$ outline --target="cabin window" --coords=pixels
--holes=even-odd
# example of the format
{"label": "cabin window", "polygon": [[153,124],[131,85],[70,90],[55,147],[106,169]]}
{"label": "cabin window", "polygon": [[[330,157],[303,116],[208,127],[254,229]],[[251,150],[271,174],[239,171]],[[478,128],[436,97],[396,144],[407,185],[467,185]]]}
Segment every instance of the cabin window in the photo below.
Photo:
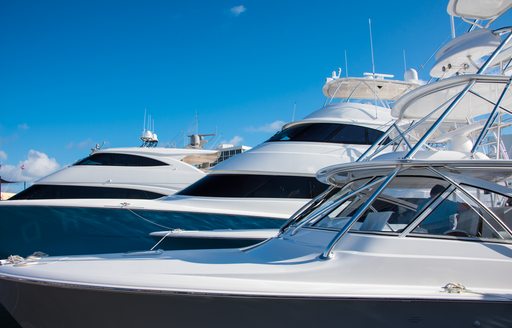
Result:
{"label": "cabin window", "polygon": [[382,136],[383,132],[375,129],[354,125],[330,123],[308,123],[293,126],[283,129],[268,140],[269,142],[280,141],[296,141],[319,142],[350,144],[371,145],[375,142]]}
{"label": "cabin window", "polygon": [[90,155],[86,158],[79,161],[73,165],[90,165],[113,166],[164,166],[168,164],[155,159],[142,156],[125,154],[109,153],[98,153]]}
{"label": "cabin window", "polygon": [[[448,184],[438,179],[423,177],[400,176],[394,179],[382,192],[379,196],[352,226],[351,231],[399,233],[403,231],[415,218],[421,208],[421,203],[427,199],[431,188],[436,185],[440,185],[444,186],[443,191]],[[316,227],[334,229],[342,229],[349,220],[368,199],[378,185],[362,191],[355,195],[347,199],[341,203],[329,213],[315,222],[311,221],[311,225]],[[422,185],[422,189],[417,187]]]}
{"label": "cabin window", "polygon": [[103,187],[81,186],[57,185],[48,185],[36,184],[13,196],[11,199],[15,200],[40,199],[69,199],[106,198],[137,199],[155,199],[164,196],[163,194],[142,190],[125,188]]}
{"label": "cabin window", "polygon": [[212,197],[237,197],[260,198],[287,198],[308,199],[313,198],[328,188],[328,186],[320,182],[315,177],[260,175],[240,174],[211,174],[204,177],[193,184],[177,193],[179,195]]}
{"label": "cabin window", "polygon": [[[485,240],[492,241],[512,241],[512,235],[506,230],[512,228],[512,198],[497,193],[467,185],[461,185],[471,197],[446,181],[432,177],[410,176],[399,176],[392,180],[352,226],[350,231],[357,232],[375,232],[399,235],[413,223],[412,231],[409,236],[456,238]],[[376,184],[353,195],[347,192],[347,186],[334,196],[339,201],[334,201],[328,210],[316,210],[317,217],[311,219],[307,226],[327,229],[342,230],[378,187],[380,183]],[[471,198],[476,197],[485,207],[485,208]],[[358,188],[348,188],[354,190]]]}
{"label": "cabin window", "polygon": [[[512,240],[512,236],[507,232],[503,225],[477,203],[472,199],[459,190],[454,189],[438,204],[433,208],[431,213],[413,230],[413,233],[428,235],[441,235],[457,237],[474,238],[493,240]],[[495,215],[506,225],[510,228],[512,221],[512,209],[509,198],[496,193],[465,185],[464,189],[477,198]]]}

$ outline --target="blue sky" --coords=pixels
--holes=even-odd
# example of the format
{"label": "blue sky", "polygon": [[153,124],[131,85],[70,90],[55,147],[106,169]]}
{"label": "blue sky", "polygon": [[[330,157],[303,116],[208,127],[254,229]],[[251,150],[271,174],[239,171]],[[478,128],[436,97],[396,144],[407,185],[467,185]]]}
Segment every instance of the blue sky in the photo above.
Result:
{"label": "blue sky", "polygon": [[[297,119],[322,106],[323,101],[321,87],[332,70],[344,66],[344,50],[348,51],[349,75],[358,76],[372,70],[368,31],[368,18],[372,18],[376,71],[402,78],[404,69],[403,52],[405,48],[408,66],[418,69],[421,79],[427,79],[431,63],[421,67],[438,47],[449,39],[450,27],[445,1],[261,1],[128,1],[32,1],[4,0],[0,3],[0,156],[3,177],[8,177],[25,162],[24,178],[30,179],[86,156],[93,144],[105,142],[108,147],[137,146],[143,123],[144,108],[151,114],[162,145],[183,144],[183,135],[194,131],[196,112],[201,133],[218,132],[218,141],[234,141],[254,147],[274,133],[268,127],[291,120],[295,102]],[[458,22],[461,33],[467,27]]]}

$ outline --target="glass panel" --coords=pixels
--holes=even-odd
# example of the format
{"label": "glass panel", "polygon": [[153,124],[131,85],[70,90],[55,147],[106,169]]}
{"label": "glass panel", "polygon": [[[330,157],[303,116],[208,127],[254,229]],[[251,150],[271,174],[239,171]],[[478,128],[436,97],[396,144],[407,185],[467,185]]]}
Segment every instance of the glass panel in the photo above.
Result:
{"label": "glass panel", "polygon": [[[421,208],[421,203],[427,202],[431,189],[436,185],[440,185],[443,190],[447,183],[435,178],[410,176],[402,176],[394,179],[382,192],[380,196],[376,199],[355,224],[351,228],[352,231],[372,231],[399,232],[403,231],[414,219]],[[370,190],[366,190],[354,196],[342,203],[335,209],[313,225],[319,227],[341,229],[344,225],[368,198],[377,186],[375,186]]]}
{"label": "glass panel", "polygon": [[[506,231],[504,227],[500,224],[478,204],[459,190],[454,190],[438,205],[430,213],[412,232],[429,235],[442,235],[458,237],[480,238],[483,239],[512,240],[512,236]],[[478,199],[490,210],[507,224],[510,222],[511,208],[508,202],[509,198],[489,191],[469,186],[463,186],[469,193]]]}
{"label": "glass panel", "polygon": [[196,196],[215,197],[237,197],[272,198],[289,198],[308,199],[316,197],[317,195],[326,190],[328,186],[320,182],[315,177],[285,176],[238,174],[211,174],[201,179],[178,193],[180,195]]}
{"label": "glass panel", "polygon": [[135,199],[155,199],[164,196],[163,194],[143,190],[124,188],[102,187],[80,186],[54,185],[44,185],[36,184],[10,198],[14,200],[27,199],[74,199],[97,198],[112,198]]}
{"label": "glass panel", "polygon": [[268,141],[298,141],[321,142],[348,144],[359,144],[372,145],[383,133],[382,131],[355,125],[327,123],[311,123],[309,124],[303,124],[285,129],[279,132],[269,139]]}
{"label": "glass panel", "polygon": [[122,154],[102,153],[98,153],[90,156],[76,163],[75,165],[93,165],[116,166],[164,166],[168,164],[151,158],[135,155]]}

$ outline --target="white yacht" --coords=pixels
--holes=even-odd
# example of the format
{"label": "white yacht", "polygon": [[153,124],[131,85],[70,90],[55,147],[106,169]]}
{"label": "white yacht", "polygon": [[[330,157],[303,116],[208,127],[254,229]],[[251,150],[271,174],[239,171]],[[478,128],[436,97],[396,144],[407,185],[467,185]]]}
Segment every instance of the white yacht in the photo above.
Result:
{"label": "white yacht", "polygon": [[[240,249],[181,250],[46,258],[38,255],[27,258],[13,256],[3,261],[0,267],[0,301],[21,325],[28,326],[85,326],[105,327],[114,324],[130,327],[141,325],[156,326],[172,323],[177,326],[205,326],[238,327],[242,321],[247,327],[276,326],[310,327],[318,324],[357,327],[454,327],[512,327],[512,282],[509,276],[512,271],[512,161],[498,154],[499,136],[495,130],[511,112],[512,101],[511,78],[505,75],[483,75],[497,53],[488,58],[476,74],[459,75],[417,88],[396,102],[394,110],[404,116],[415,112],[426,119],[419,123],[409,122],[410,131],[391,128],[357,162],[334,165],[320,170],[316,179],[331,186],[286,222],[276,236],[256,245]],[[458,122],[458,117],[474,116],[470,124],[462,124],[456,136],[474,137],[463,159],[455,159],[464,151],[443,149],[446,144],[433,142],[439,130]],[[379,146],[392,145],[407,149],[386,160],[375,160]],[[389,131],[400,131],[398,140]],[[478,117],[484,120],[475,128]],[[423,125],[422,133],[414,130]],[[89,315],[81,316],[85,308]]]}
{"label": "white yacht", "polygon": [[[126,327],[167,325],[239,327],[241,322],[247,327],[276,326],[310,327],[316,325],[358,327],[421,327],[486,327],[499,328],[512,326],[512,208],[512,163],[499,148],[499,130],[502,122],[512,111],[511,76],[483,74],[510,39],[508,36],[477,70],[477,74],[460,75],[418,88],[400,99],[394,109],[403,115],[417,112],[427,119],[410,122],[411,130],[390,129],[355,163],[333,165],[319,171],[316,178],[330,187],[287,221],[277,236],[259,244],[243,249],[164,251],[48,258],[36,255],[27,259],[13,256],[3,261],[0,267],[0,301],[21,324],[28,327],[43,326],[106,327],[114,324]],[[475,116],[469,124],[460,124],[462,131],[455,136],[464,136],[473,143],[457,150],[443,149],[449,143],[436,141],[440,129],[451,126],[469,113]],[[390,145],[407,150],[387,160],[375,160],[381,147]],[[509,9],[511,1],[498,3]],[[396,139],[389,131],[400,131]],[[463,159],[453,159],[465,152]]]}
{"label": "white yacht", "polygon": [[12,197],[11,200],[60,199],[107,198],[140,199],[153,199],[172,194],[180,190],[203,177],[207,173],[196,167],[208,163],[212,163],[216,161],[219,155],[217,150],[153,147],[129,147],[125,148],[114,148],[94,150],[91,155],[67,167],[41,179],[28,188]]}
{"label": "white yacht", "polygon": [[[479,2],[451,1],[448,8],[448,13],[453,16],[459,16],[471,25],[468,33],[455,37],[440,49],[435,56],[436,60],[430,72],[432,77],[443,82],[409,92],[394,105],[391,112],[395,121],[373,146],[368,149],[357,161],[400,159],[414,154],[414,158],[426,160],[509,158],[509,152],[511,148],[509,128],[512,123],[511,115],[505,110],[500,113],[492,111],[492,106],[497,99],[490,100],[482,95],[499,94],[501,85],[494,82],[506,80],[512,71],[511,61],[512,49],[508,42],[510,35],[510,28],[490,29],[490,24],[511,7],[508,1],[492,1],[483,6]],[[194,239],[200,245],[248,245],[275,235],[276,230],[264,229],[260,231],[250,230],[229,230],[221,229],[212,231],[158,231],[151,234],[158,238],[166,238],[173,241],[177,248],[192,247]],[[454,111],[450,108],[450,114],[433,127],[433,125],[446,107],[468,83],[475,84],[458,105],[467,109],[466,111]],[[326,85],[323,92],[327,95],[336,92],[348,96],[361,90],[355,88],[337,89],[342,83]],[[470,75],[483,72],[493,75],[474,78]],[[492,112],[495,118],[487,123],[485,115]],[[410,74],[408,81],[417,80],[417,76]],[[428,96],[418,96],[419,92],[424,93],[431,92]],[[481,130],[488,131],[480,136]],[[492,56],[491,60],[486,63],[487,59]]]}
{"label": "white yacht", "polygon": [[388,105],[400,97],[404,93],[418,86],[417,81],[402,81],[388,80],[377,74],[361,78],[344,78],[335,74],[327,80],[323,90],[328,100],[324,107],[301,120],[285,125],[282,130],[261,145],[220,163],[211,169],[209,174],[175,195],[156,200],[118,199],[53,199],[15,200],[0,204],[0,224],[0,255],[5,256],[14,253],[28,255],[35,251],[42,251],[53,255],[64,254],[81,254],[146,249],[154,246],[159,237],[150,236],[152,232],[177,229],[194,230],[277,228],[297,210],[326,189],[326,185],[314,179],[317,170],[328,165],[355,160],[375,142],[393,122]]}

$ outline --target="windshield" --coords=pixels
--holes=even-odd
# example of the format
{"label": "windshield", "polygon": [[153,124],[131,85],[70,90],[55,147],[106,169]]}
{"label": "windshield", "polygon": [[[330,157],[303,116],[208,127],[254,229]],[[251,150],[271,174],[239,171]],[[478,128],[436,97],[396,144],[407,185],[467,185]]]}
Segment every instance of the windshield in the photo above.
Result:
{"label": "windshield", "polygon": [[409,169],[389,182],[379,195],[368,204],[369,199],[384,180],[381,175],[365,180],[365,184],[361,183],[362,180],[351,182],[337,192],[331,194],[331,198],[327,200],[303,219],[303,226],[308,228],[340,231],[350,224],[350,232],[378,233],[398,236],[404,234],[409,237],[431,237],[477,239],[493,241],[512,241],[510,230],[512,226],[512,200],[506,195],[482,187],[465,184],[457,186],[440,177],[415,175],[415,170]]}
{"label": "windshield", "polygon": [[267,142],[284,141],[296,141],[319,142],[350,144],[371,145],[379,139],[384,132],[377,130],[361,126],[344,124],[328,123],[310,123],[306,124],[295,125],[284,129],[273,136]]}

